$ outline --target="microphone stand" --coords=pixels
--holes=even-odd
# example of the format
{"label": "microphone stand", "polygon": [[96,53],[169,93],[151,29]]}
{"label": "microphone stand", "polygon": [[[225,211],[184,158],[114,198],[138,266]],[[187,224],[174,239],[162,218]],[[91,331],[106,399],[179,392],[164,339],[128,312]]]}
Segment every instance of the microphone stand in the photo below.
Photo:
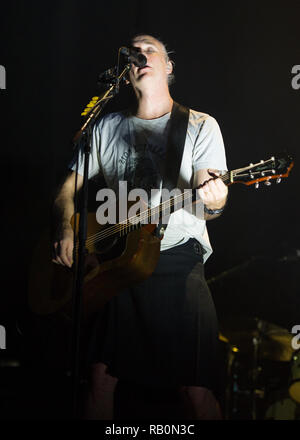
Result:
{"label": "microphone stand", "polygon": [[[73,288],[72,297],[72,319],[71,363],[72,411],[73,418],[76,419],[78,415],[78,397],[80,377],[80,347],[81,325],[83,312],[82,307],[82,301],[84,280],[86,248],[85,247],[87,228],[88,192],[88,178],[89,162],[91,147],[92,132],[95,123],[107,102],[119,92],[119,85],[121,80],[131,68],[131,64],[126,64],[125,68],[113,81],[109,88],[94,105],[91,109],[84,124],[76,134],[73,139],[74,147],[78,150],[83,147],[84,155],[84,169],[82,193],[82,203],[80,211],[80,215],[78,235],[78,260],[76,253],[76,220],[74,223],[74,256],[73,254],[74,268]],[[77,194],[77,184],[75,184],[75,198]]]}

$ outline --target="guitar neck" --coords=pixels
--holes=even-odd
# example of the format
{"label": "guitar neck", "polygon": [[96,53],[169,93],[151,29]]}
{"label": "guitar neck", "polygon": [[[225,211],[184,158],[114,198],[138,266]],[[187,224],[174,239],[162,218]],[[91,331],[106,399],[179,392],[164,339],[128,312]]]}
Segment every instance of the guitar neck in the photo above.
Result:
{"label": "guitar neck", "polygon": [[[196,202],[200,200],[197,197],[197,189],[204,185],[199,185],[198,188],[186,190],[177,195],[176,195],[161,203],[157,206],[146,210],[142,212],[137,216],[132,217],[127,219],[127,224],[129,228],[128,222],[129,223],[133,224],[141,222],[150,223],[155,223],[164,217],[177,211],[185,206],[187,207]],[[220,176],[221,180],[227,185],[234,183],[230,179],[230,172],[226,172],[224,175]]]}
{"label": "guitar neck", "polygon": [[[199,188],[185,190],[183,193],[178,189],[179,194],[175,192],[174,196],[163,202],[153,208],[149,208],[127,219],[123,222],[114,225],[106,229],[105,232],[97,234],[91,239],[97,241],[110,235],[119,234],[125,234],[130,231],[139,227],[143,224],[156,224],[160,222],[162,218],[166,217],[178,210],[200,201],[200,199],[197,195],[197,189],[201,188],[204,184],[197,187]],[[259,183],[264,182],[269,187],[272,179],[276,179],[276,183],[279,183],[283,177],[288,177],[289,173],[292,168],[294,163],[292,157],[283,153],[280,157],[271,157],[270,159],[253,164],[245,167],[229,171],[218,177],[228,186],[235,183],[247,185],[255,184],[255,188],[259,187]]]}

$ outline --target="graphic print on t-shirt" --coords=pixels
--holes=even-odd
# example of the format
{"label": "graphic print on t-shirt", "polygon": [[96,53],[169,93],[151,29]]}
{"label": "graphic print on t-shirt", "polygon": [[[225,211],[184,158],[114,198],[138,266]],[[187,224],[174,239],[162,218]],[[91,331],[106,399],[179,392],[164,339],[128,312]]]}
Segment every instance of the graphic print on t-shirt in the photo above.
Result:
{"label": "graphic print on t-shirt", "polygon": [[[128,184],[128,190],[135,188],[139,188],[145,190],[150,198],[150,189],[159,189],[162,178],[158,163],[159,160],[164,160],[159,153],[157,158],[153,157],[154,155],[151,150],[151,144],[135,144],[128,152],[124,177]],[[159,147],[154,147],[157,152]]]}
{"label": "graphic print on t-shirt", "polygon": [[137,188],[145,190],[148,196],[150,202],[151,190],[160,188],[161,184],[165,155],[165,149],[166,141],[161,133],[154,132],[146,129],[143,127],[135,126],[131,133],[131,139],[132,143],[127,151],[122,155],[121,160],[125,166],[124,173],[124,178],[127,182],[128,187],[128,191]]}

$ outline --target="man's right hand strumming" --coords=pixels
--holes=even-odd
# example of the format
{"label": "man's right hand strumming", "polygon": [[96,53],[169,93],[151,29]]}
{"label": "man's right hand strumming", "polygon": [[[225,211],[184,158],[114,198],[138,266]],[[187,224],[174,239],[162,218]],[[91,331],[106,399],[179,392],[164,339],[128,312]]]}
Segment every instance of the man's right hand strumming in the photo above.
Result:
{"label": "man's right hand strumming", "polygon": [[[75,180],[76,176],[75,172],[71,172],[62,185],[54,201],[53,212],[54,230],[58,230],[58,233],[54,234],[53,247],[53,257],[52,261],[55,263],[64,265],[68,267],[72,267],[73,261],[74,233],[70,222],[74,212]],[[83,178],[81,175],[77,175],[77,192],[81,189],[83,182]]]}
{"label": "man's right hand strumming", "polygon": [[74,236],[74,232],[72,228],[62,230],[64,231],[61,234],[61,238],[53,242],[53,257],[52,261],[55,263],[60,264],[67,266],[71,268],[73,263],[73,258]]}

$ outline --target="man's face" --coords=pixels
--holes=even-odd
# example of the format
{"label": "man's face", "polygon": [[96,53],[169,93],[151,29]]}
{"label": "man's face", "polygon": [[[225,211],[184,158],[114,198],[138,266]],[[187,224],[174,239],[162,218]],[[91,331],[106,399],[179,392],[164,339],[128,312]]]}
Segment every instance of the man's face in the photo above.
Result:
{"label": "man's face", "polygon": [[161,81],[167,84],[167,77],[172,71],[172,63],[166,59],[166,53],[162,44],[157,40],[151,36],[147,35],[143,35],[135,38],[132,42],[132,47],[136,49],[139,52],[146,56],[147,60],[147,64],[143,68],[139,68],[134,65],[132,65],[130,72],[130,80],[134,88],[136,86],[139,88],[152,84],[154,85]]}

